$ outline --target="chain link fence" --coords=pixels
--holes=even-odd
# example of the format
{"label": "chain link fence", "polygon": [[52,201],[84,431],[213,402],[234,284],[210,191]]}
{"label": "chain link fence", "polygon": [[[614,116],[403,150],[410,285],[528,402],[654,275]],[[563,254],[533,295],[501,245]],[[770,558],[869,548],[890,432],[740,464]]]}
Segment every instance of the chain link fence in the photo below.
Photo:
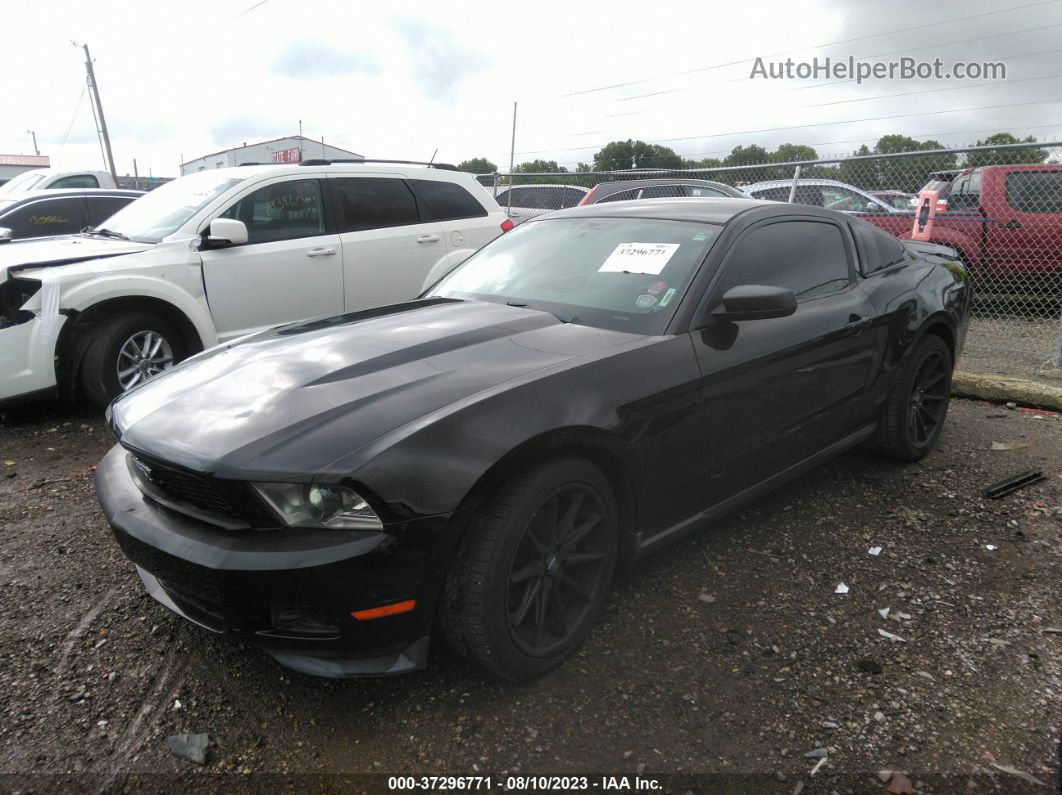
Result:
{"label": "chain link fence", "polygon": [[688,196],[739,196],[820,206],[858,216],[898,237],[911,238],[919,191],[936,191],[937,205],[930,240],[955,248],[972,271],[976,297],[971,327],[960,368],[971,373],[1025,377],[1062,386],[1062,142],[1049,142],[783,163],[771,163],[688,170],[632,169],[624,171],[492,174],[477,177],[517,224],[547,212],[585,203]]}

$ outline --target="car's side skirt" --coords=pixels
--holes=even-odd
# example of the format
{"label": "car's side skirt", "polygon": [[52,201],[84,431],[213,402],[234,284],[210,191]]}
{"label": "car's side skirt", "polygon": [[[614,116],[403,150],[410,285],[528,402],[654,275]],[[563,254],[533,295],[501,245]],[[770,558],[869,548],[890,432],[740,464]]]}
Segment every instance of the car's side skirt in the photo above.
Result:
{"label": "car's side skirt", "polygon": [[640,557],[708,521],[729,512],[738,506],[775,489],[792,479],[828,460],[856,446],[873,434],[877,428],[876,422],[865,426],[832,444],[800,462],[690,517],[647,538],[640,532],[636,534],[636,556]]}

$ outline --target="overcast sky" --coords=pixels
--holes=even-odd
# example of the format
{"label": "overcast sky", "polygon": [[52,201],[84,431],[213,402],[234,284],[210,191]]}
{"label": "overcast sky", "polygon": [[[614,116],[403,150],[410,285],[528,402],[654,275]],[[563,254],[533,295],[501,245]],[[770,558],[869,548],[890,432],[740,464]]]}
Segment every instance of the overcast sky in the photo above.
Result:
{"label": "overcast sky", "polygon": [[[461,160],[482,155],[506,167],[509,157],[513,101],[517,101],[516,162],[542,156],[572,167],[609,140],[634,138],[663,143],[688,156],[721,156],[738,144],[812,144],[823,156],[844,154],[894,131],[960,146],[999,130],[1057,140],[1062,136],[1062,2],[963,0],[864,2],[821,0],[735,3],[503,2],[455,1],[366,3],[275,0],[183,0],[179,2],[39,1],[5,5],[0,40],[6,67],[0,71],[0,153],[32,153],[31,129],[55,167],[103,167],[85,84],[83,54],[70,40],[90,44],[119,174],[132,173],[135,157],[142,175],[177,176],[179,163],[230,146],[296,133],[301,118],[305,135],[370,156],[415,159]],[[888,60],[905,55],[928,60],[1005,61],[1007,81],[750,81],[752,59],[866,58]]]}

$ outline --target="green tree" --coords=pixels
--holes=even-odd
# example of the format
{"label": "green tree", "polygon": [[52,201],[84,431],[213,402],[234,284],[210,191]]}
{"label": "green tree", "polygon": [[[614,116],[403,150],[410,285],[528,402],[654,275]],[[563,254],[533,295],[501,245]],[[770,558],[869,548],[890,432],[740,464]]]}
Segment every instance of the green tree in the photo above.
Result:
{"label": "green tree", "polygon": [[[844,181],[867,190],[898,190],[910,193],[917,192],[926,181],[930,172],[957,168],[957,158],[955,154],[937,154],[920,157],[916,156],[844,163],[841,170],[847,177]],[[908,136],[893,134],[881,137],[870,154],[895,154],[944,149],[943,145],[935,140],[918,141]],[[856,154],[865,154],[865,145]]]}
{"label": "green tree", "polygon": [[629,139],[625,141],[613,141],[594,154],[594,170],[601,171],[627,170],[632,168],[681,169],[685,166],[683,159],[669,147]]}
{"label": "green tree", "polygon": [[522,173],[565,173],[568,171],[566,167],[561,167],[556,161],[537,159],[518,164],[514,169],[515,172]]}
{"label": "green tree", "polygon": [[684,160],[684,168],[693,169],[710,169],[722,167],[722,161],[716,158],[704,158],[700,160]]}
{"label": "green tree", "polygon": [[770,162],[777,163],[788,163],[798,161],[818,160],[818,155],[815,149],[809,146],[786,143],[779,146],[774,152],[770,153],[769,158]]}
{"label": "green tree", "polygon": [[[966,167],[977,167],[992,165],[1034,164],[1042,163],[1047,159],[1048,153],[1043,148],[1029,148],[1016,149],[993,149],[967,153],[965,163]],[[1008,132],[1000,132],[976,142],[976,146],[1000,146],[1009,144],[1028,143],[1035,143],[1037,139],[1031,135],[1021,140]]]}
{"label": "green tree", "polygon": [[766,164],[770,161],[770,156],[766,149],[760,146],[754,144],[746,147],[740,145],[734,148],[731,152],[723,161],[724,166],[742,166]]}
{"label": "green tree", "polygon": [[494,163],[483,157],[478,157],[463,161],[457,165],[458,170],[475,174],[491,174],[497,172],[497,167]]}

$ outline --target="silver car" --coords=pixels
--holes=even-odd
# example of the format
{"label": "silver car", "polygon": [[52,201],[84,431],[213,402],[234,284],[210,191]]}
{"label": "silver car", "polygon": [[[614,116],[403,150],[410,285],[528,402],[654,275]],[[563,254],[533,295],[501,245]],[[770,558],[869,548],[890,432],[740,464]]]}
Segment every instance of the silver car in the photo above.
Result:
{"label": "silver car", "polygon": [[[825,179],[798,179],[793,197],[794,203],[816,206],[848,213],[860,213],[910,214],[912,210],[898,208],[867,192],[846,183]],[[794,180],[773,180],[756,183],[743,188],[744,192],[751,198],[789,202]]]}

